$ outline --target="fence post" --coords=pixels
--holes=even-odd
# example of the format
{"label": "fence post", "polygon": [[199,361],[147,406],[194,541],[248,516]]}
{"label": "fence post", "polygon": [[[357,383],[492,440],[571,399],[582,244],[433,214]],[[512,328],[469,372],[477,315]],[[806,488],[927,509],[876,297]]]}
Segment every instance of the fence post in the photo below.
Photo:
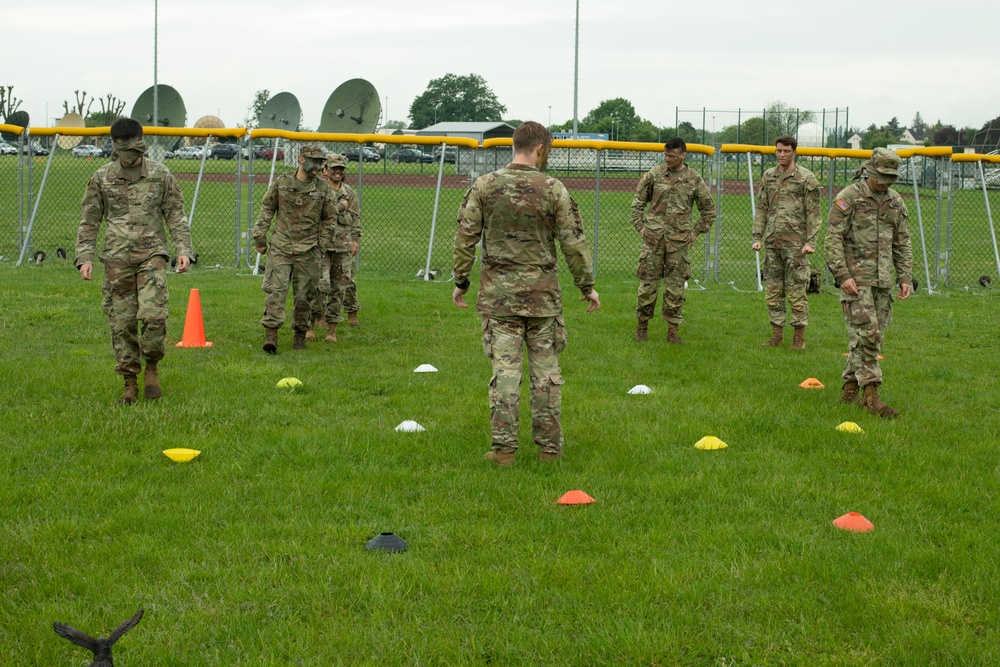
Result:
{"label": "fence post", "polygon": [[[594,233],[593,256],[593,268],[595,279],[598,272],[598,250],[599,228],[600,192],[600,179],[601,175],[600,164],[600,151],[595,149],[596,176],[595,199],[595,214]],[[568,153],[574,149],[569,149]]]}
{"label": "fence post", "polygon": [[242,249],[240,236],[241,228],[241,202],[242,184],[241,180],[242,168],[242,148],[237,153],[236,159],[235,178],[235,211],[236,215],[235,226],[235,267],[239,269]]}
{"label": "fence post", "polygon": [[722,232],[723,181],[722,177],[723,169],[722,155],[721,150],[715,152],[713,163],[716,169],[716,212],[715,233],[713,277],[717,283],[719,279],[720,259],[720,240]]}
{"label": "fence post", "polygon": [[[947,216],[945,232],[945,244],[943,254],[944,264],[943,269],[944,282],[945,286],[950,286],[950,259],[952,227],[954,200],[955,179],[954,166],[949,159],[949,176],[947,208]],[[961,176],[959,182],[961,185]]]}
{"label": "fence post", "polygon": [[[446,144],[442,141],[441,148],[441,153],[439,159],[439,169],[434,204],[426,264],[423,277],[425,281],[430,280],[430,275],[432,257],[432,253],[436,227],[436,220],[438,212],[442,183],[445,154],[446,154]],[[456,156],[456,171],[458,164],[458,156]]]}
{"label": "fence post", "polygon": [[913,183],[914,195],[917,211],[918,223],[923,251],[923,256],[925,267],[925,276],[928,295],[932,293],[930,282],[928,262],[927,257],[926,242],[924,236],[924,232],[922,218],[922,214],[916,175],[913,163],[910,163],[910,170]]}
{"label": "fence post", "polygon": [[[748,179],[750,191],[751,205],[751,215],[756,215],[755,197],[753,179],[753,172],[751,158],[751,154],[748,150],[747,154],[748,172]],[[759,250],[755,252],[756,271],[755,276],[757,283],[757,292],[763,291],[760,267],[760,252]]]}
{"label": "fence post", "polygon": [[986,209],[990,230],[998,273],[1000,277],[1000,253],[998,253],[998,249],[996,237],[986,185],[985,175],[982,163],[982,160],[978,160],[979,172]]}
{"label": "fence post", "polygon": [[35,200],[32,212],[29,221],[27,230],[23,241],[19,258],[16,264],[17,267],[22,264],[30,242],[33,225],[45,186],[57,145],[56,145],[59,135],[55,134],[55,139],[50,150],[38,195]]}

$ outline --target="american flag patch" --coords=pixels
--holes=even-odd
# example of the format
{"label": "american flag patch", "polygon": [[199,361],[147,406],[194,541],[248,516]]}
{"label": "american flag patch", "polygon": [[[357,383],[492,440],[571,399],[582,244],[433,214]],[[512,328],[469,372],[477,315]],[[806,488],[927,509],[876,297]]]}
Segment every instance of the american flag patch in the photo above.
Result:
{"label": "american flag patch", "polygon": [[849,208],[849,204],[845,200],[841,199],[837,199],[834,203],[839,209],[846,212]]}

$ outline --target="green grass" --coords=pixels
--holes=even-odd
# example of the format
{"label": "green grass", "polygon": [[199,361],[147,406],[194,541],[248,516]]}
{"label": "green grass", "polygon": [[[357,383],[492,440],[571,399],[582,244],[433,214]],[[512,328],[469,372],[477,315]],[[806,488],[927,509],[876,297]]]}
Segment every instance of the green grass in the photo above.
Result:
{"label": "green grass", "polygon": [[[50,261],[39,267],[0,267],[3,404],[0,421],[6,459],[0,470],[0,653],[6,664],[82,665],[90,657],[51,632],[56,619],[102,635],[143,605],[146,617],[115,647],[119,665],[191,664],[856,665],[996,664],[999,659],[998,490],[997,302],[991,291],[958,292],[897,302],[885,352],[883,396],[903,417],[886,423],[837,401],[846,335],[835,295],[813,295],[806,353],[758,347],[769,333],[762,298],[723,287],[688,291],[683,348],[664,344],[664,323],[655,321],[647,345],[633,343],[635,280],[598,279],[603,309],[587,316],[566,284],[569,347],[562,355],[566,461],[542,466],[528,434],[527,400],[522,400],[522,451],[514,468],[502,471],[480,460],[489,445],[486,387],[491,371],[480,350],[478,317],[451,306],[449,283],[400,280],[393,271],[359,275],[362,328],[344,328],[337,346],[318,344],[293,355],[286,327],[276,357],[262,354],[260,278],[202,267],[171,279],[170,348],[161,369],[165,397],[122,409],[97,281],[84,284],[68,264]],[[199,287],[210,349],[177,349],[189,288]],[[396,532],[411,544],[404,554],[368,553],[363,544],[382,530]],[[838,532],[829,521],[852,509],[874,521],[876,531],[861,535]],[[588,507],[560,507],[554,502],[569,489],[583,489],[598,500]],[[160,451],[189,446],[203,453],[189,464],[172,464]],[[730,444],[720,452],[700,452],[692,444],[709,433]],[[411,435],[392,431],[403,419],[415,419],[428,429]],[[299,377],[305,387],[290,393],[273,386],[283,376]],[[865,435],[841,434],[833,428],[847,419],[862,425]],[[797,384],[810,375],[826,383],[826,390],[801,390]],[[625,394],[639,382],[654,388],[649,397]],[[433,363],[439,374],[412,374],[420,363]]]}

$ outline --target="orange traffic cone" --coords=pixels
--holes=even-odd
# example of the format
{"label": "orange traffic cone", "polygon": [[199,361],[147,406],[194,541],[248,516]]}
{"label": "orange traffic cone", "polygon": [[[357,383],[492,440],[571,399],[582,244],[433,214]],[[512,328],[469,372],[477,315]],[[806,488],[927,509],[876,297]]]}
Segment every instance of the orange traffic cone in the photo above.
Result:
{"label": "orange traffic cone", "polygon": [[187,312],[182,340],[175,345],[178,347],[209,347],[213,344],[205,341],[205,334],[199,291],[196,287],[190,290],[190,294]]}
{"label": "orange traffic cone", "polygon": [[839,529],[855,532],[866,532],[874,530],[874,524],[858,512],[850,512],[832,521],[832,524]]}
{"label": "orange traffic cone", "polygon": [[92,160],[92,156],[88,155],[87,160],[87,161],[89,164]]}
{"label": "orange traffic cone", "polygon": [[571,490],[566,493],[558,500],[558,504],[570,505],[573,504],[587,504],[595,502],[596,500],[581,490]]}

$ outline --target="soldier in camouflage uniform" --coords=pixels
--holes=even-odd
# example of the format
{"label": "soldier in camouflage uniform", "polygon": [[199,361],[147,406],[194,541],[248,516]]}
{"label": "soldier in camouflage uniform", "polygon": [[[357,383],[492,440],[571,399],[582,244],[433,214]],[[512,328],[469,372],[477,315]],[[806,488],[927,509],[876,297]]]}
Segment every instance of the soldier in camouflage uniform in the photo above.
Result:
{"label": "soldier in camouflage uniform", "polygon": [[459,210],[454,253],[454,305],[463,308],[477,246],[482,239],[482,267],[477,309],[482,315],[483,347],[494,368],[489,393],[493,448],[484,457],[500,466],[512,466],[518,443],[523,348],[527,346],[533,440],[540,448],[540,460],[549,461],[562,458],[563,441],[560,422],[562,377],[557,360],[567,341],[557,269],[557,241],[590,313],[600,307],[599,295],[594,289],[592,264],[577,206],[561,182],[542,173],[552,144],[552,134],[540,124],[529,120],[518,127],[513,136],[515,158],[506,167],[477,179]]}
{"label": "soldier in camouflage uniform", "polygon": [[[660,280],[664,280],[663,317],[668,323],[667,342],[674,344],[684,344],[677,331],[682,319],[685,281],[691,276],[688,252],[699,234],[708,233],[714,220],[715,204],[701,175],[685,165],[686,143],[678,138],[671,138],[665,143],[664,154],[665,162],[646,173],[639,182],[631,207],[631,221],[643,240],[637,273],[640,283],[638,290],[636,341],[646,341],[648,336],[648,322],[654,315]],[[692,210],[696,203],[699,210],[699,222],[692,227]]]}
{"label": "soldier in camouflage uniform", "polygon": [[188,270],[192,253],[190,232],[183,209],[183,197],[176,179],[163,164],[143,157],[147,149],[140,123],[132,119],[121,118],[109,128],[114,149],[111,162],[97,170],[86,186],[76,246],[75,264],[83,280],[92,280],[95,248],[102,220],[107,219],[104,248],[99,256],[106,269],[102,287],[103,309],[109,320],[112,343],[117,361],[116,370],[124,378],[124,392],[118,402],[124,405],[132,404],[138,396],[137,374],[142,370],[141,361],[145,357],[144,396],[149,399],[160,398],[162,391],[158,377],[158,362],[164,357],[168,296],[166,268],[169,255],[166,232],[168,228],[177,256],[177,273]]}
{"label": "soldier in camouflage uniform", "polygon": [[[265,293],[265,311],[261,323],[265,330],[264,351],[273,355],[277,350],[277,333],[285,319],[285,305],[290,284],[292,289],[294,302],[293,323],[294,335],[293,350],[306,349],[306,333],[311,324],[313,305],[318,289],[323,238],[326,231],[332,229],[336,223],[337,205],[329,184],[318,175],[326,158],[322,150],[314,146],[305,146],[300,150],[298,170],[277,176],[265,195],[252,233],[255,249],[262,254],[269,252],[262,289]],[[268,244],[267,234],[275,217],[275,228]]]}
{"label": "soldier in camouflage uniform", "polygon": [[[354,259],[358,252],[360,239],[362,235],[358,197],[352,188],[343,182],[347,158],[338,154],[326,155],[323,177],[333,190],[338,212],[336,225],[325,233],[319,290],[313,307],[313,327],[323,324],[324,312],[328,328],[325,342],[336,342],[337,324],[343,320],[341,313],[346,300],[346,296],[354,285],[354,311],[349,311],[349,321],[352,326],[358,326],[357,315],[356,287],[353,280]],[[312,327],[306,334],[307,340],[315,340],[315,333]]]}
{"label": "soldier in camouflage uniform", "polygon": [[808,322],[807,290],[810,278],[809,254],[814,253],[821,224],[820,211],[820,186],[813,173],[795,163],[797,142],[793,136],[785,135],[776,139],[776,157],[779,165],[765,171],[758,188],[752,234],[752,250],[760,251],[763,243],[765,250],[765,298],[773,333],[763,347],[779,346],[783,341],[783,330],[786,320],[785,299],[789,303],[794,334],[792,349],[804,350],[804,332]]}
{"label": "soldier in camouflage uniform", "polygon": [[883,402],[877,389],[883,380],[878,358],[886,331],[892,319],[893,267],[900,290],[896,298],[905,299],[911,294],[912,252],[907,209],[900,195],[888,187],[898,179],[899,155],[885,148],[877,148],[856,177],[864,171],[865,179],[840,191],[829,212],[826,240],[827,261],[832,274],[840,285],[842,308],[850,339],[848,360],[842,376],[843,388],[842,400],[849,403],[857,401],[861,390],[865,410],[884,418],[896,417],[898,412]]}

